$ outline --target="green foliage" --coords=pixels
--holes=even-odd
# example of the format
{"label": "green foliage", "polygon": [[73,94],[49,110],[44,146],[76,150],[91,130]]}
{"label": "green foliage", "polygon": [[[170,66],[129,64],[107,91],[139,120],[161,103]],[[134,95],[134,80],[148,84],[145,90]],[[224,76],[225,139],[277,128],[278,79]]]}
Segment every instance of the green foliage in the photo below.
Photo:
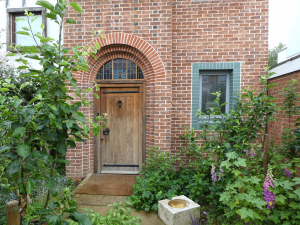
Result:
{"label": "green foliage", "polygon": [[[141,221],[140,217],[137,217],[132,215],[132,210],[128,207],[132,205],[128,202],[119,202],[108,206],[108,207],[112,207],[109,212],[102,216],[98,213],[90,209],[84,209],[88,212],[87,215],[92,225],[117,225],[121,224],[136,225],[140,225]],[[78,223],[71,222],[70,224],[73,225],[78,224]]]}
{"label": "green foliage", "polygon": [[[275,224],[300,224],[300,216],[299,212],[300,202],[300,187],[299,189],[300,180],[299,178],[291,176],[291,178],[286,176],[284,169],[288,168],[293,174],[295,171],[292,165],[297,163],[299,166],[300,159],[298,158],[293,159],[288,162],[285,161],[285,156],[280,154],[275,154],[273,158],[270,160],[275,174],[276,174],[275,183],[275,188],[268,188],[276,195],[275,202],[275,207],[267,214],[270,215],[267,219]],[[278,164],[279,160],[284,163]]]}
{"label": "green foliage", "polygon": [[173,197],[180,195],[190,196],[190,189],[187,187],[195,172],[192,168],[182,168],[176,172],[174,164],[178,164],[183,162],[181,160],[178,156],[178,154],[172,155],[168,153],[161,151],[158,147],[154,147],[147,150],[148,158],[147,156],[146,162],[141,171],[142,177],[137,177],[137,182],[133,186],[134,190],[133,195],[129,197],[129,198],[132,203],[134,208],[138,210],[143,210],[148,211],[152,209],[157,210],[158,208],[158,201],[166,198],[170,199]]}
{"label": "green foliage", "polygon": [[[297,92],[298,88],[297,87],[298,81],[293,79],[290,83],[283,88],[283,92],[281,93],[284,98],[283,105],[284,106],[279,109],[283,111],[283,114],[288,116],[288,126],[287,128],[283,130],[282,137],[281,136],[282,147],[280,150],[285,154],[287,158],[292,159],[297,158],[295,157],[300,157],[300,150],[299,139],[296,138],[299,137],[299,128],[294,131],[294,127],[295,128],[291,122],[292,116],[295,115],[299,115],[299,107],[296,106],[300,101],[298,100],[300,96]],[[295,123],[296,127],[299,127],[300,123]],[[294,165],[292,169],[295,169]]]}
{"label": "green foliage", "polygon": [[208,204],[209,200],[208,196],[210,192],[209,191],[210,187],[209,178],[208,174],[203,173],[203,171],[199,172],[193,176],[189,180],[189,185],[185,188],[189,189],[190,195],[189,193],[189,198],[190,198],[201,205],[206,204],[204,205]]}
{"label": "green foliage", "polygon": [[[87,56],[93,56],[98,51],[92,44],[89,48],[75,46],[68,50],[62,43],[62,33],[66,11],[69,5],[81,14],[81,7],[76,3],[70,3],[64,0],[58,0],[55,6],[46,1],[37,1],[37,4],[51,10],[45,16],[58,24],[59,38],[57,42],[48,37],[44,37],[42,33],[32,33],[31,24],[37,17],[25,10],[29,27],[23,27],[23,31],[17,33],[34,38],[36,46],[11,46],[16,52],[23,51],[18,56],[17,62],[23,64],[16,69],[10,71],[0,82],[0,136],[1,160],[5,160],[0,179],[6,182],[0,187],[17,194],[21,211],[21,222],[29,221],[30,214],[40,217],[40,223],[45,219],[51,224],[61,224],[64,219],[64,214],[69,214],[70,218],[82,224],[88,224],[87,215],[77,212],[75,203],[65,191],[64,197],[58,199],[58,194],[55,188],[57,183],[56,177],[58,176],[56,168],[57,164],[64,165],[71,162],[65,159],[67,147],[76,148],[76,142],[85,142],[92,135],[97,135],[101,128],[101,122],[106,118],[99,116],[94,123],[92,118],[87,120],[84,114],[79,111],[80,106],[87,106],[91,104],[85,99],[88,95],[92,95],[92,86],[88,90],[80,89],[77,85],[72,73],[81,70],[88,70]],[[37,195],[35,187],[42,187],[45,191],[43,199],[32,203],[33,195]],[[27,62],[28,58],[39,62],[41,69],[35,69]],[[77,96],[76,101],[72,96]],[[13,56],[9,52],[8,56]],[[17,75],[12,74],[17,71]]]}
{"label": "green foliage", "polygon": [[[284,171],[288,168],[292,173],[296,172],[294,165],[300,164],[294,153],[293,148],[298,140],[295,136],[291,135],[292,130],[289,124],[289,131],[290,138],[283,132],[283,147],[279,148],[271,145],[268,152],[268,161],[272,166],[274,174],[275,188],[269,188],[276,196],[274,208],[267,209],[267,203],[264,199],[264,186],[265,176],[263,172],[263,143],[258,140],[265,133],[269,122],[274,120],[277,108],[273,96],[268,95],[268,89],[275,85],[267,82],[268,75],[262,76],[261,83],[261,92],[245,88],[236,100],[237,104],[235,108],[227,114],[220,114],[219,92],[215,93],[215,102],[217,107],[208,109],[209,115],[198,112],[199,121],[202,131],[197,133],[192,129],[187,129],[186,134],[180,137],[185,139],[187,146],[183,152],[190,156],[193,161],[189,161],[195,168],[200,167],[207,168],[208,165],[212,165],[211,178],[208,186],[205,182],[197,184],[195,179],[189,184],[202,189],[210,190],[205,196],[208,212],[208,216],[211,222],[220,222],[224,224],[242,224],[246,223],[265,224],[300,224],[300,216],[298,212],[300,188],[295,186],[300,182],[298,178],[289,178]],[[284,107],[281,108],[289,118],[298,113],[295,106],[297,102],[296,82],[292,81],[290,85],[284,88]],[[204,178],[206,173],[201,173],[197,175]],[[201,145],[196,141],[203,140]],[[208,154],[208,159],[202,156]]]}
{"label": "green foliage", "polygon": [[286,47],[286,45],[280,42],[278,45],[273,48],[268,50],[268,66],[271,67],[277,64],[278,55],[279,51]]}
{"label": "green foliage", "polygon": [[[66,187],[63,183],[63,187],[58,189],[54,187],[54,190],[51,201],[50,201],[48,209],[44,209],[44,205],[45,199],[43,201],[39,202],[40,201],[35,201],[27,207],[27,212],[23,219],[23,224],[26,225],[31,224],[31,221],[35,219],[39,219],[41,210],[42,211],[52,211],[52,215],[48,215],[45,221],[54,221],[51,223],[58,223],[63,220],[60,218],[63,218],[69,215],[75,214],[76,216],[77,205],[76,201],[71,198],[71,193],[68,187]],[[86,219],[87,219],[86,215],[81,216]]]}

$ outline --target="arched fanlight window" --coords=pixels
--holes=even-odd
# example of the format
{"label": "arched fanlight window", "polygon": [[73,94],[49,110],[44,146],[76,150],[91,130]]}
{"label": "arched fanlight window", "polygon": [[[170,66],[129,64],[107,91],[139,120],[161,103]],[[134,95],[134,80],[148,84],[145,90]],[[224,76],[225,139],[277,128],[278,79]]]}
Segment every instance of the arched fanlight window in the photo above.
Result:
{"label": "arched fanlight window", "polygon": [[144,79],[144,77],[142,71],[139,66],[138,66],[133,62],[129,60],[120,58],[116,59],[114,59],[104,64],[100,69],[96,77],[96,79],[100,80],[107,79],[112,79],[116,80],[121,79]]}

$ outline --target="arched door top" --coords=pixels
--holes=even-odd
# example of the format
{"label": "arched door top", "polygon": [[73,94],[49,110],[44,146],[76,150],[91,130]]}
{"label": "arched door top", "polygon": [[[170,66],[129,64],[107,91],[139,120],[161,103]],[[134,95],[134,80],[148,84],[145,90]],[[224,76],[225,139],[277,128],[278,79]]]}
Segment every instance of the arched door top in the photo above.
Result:
{"label": "arched door top", "polygon": [[[160,57],[153,47],[149,43],[142,39],[136,36],[130,34],[120,33],[114,33],[105,35],[106,38],[99,37],[93,41],[98,43],[101,47],[100,51],[96,54],[98,61],[91,57],[89,61],[90,69],[89,71],[75,74],[75,77],[80,80],[84,83],[89,83],[93,82],[100,68],[95,68],[97,67],[97,63],[103,55],[107,55],[111,53],[115,53],[120,51],[125,52],[136,55],[147,67],[148,71],[152,71],[151,74],[144,74],[146,80],[150,80],[154,81],[158,79],[162,81],[166,79],[165,69]],[[147,79],[147,75],[152,77]]]}

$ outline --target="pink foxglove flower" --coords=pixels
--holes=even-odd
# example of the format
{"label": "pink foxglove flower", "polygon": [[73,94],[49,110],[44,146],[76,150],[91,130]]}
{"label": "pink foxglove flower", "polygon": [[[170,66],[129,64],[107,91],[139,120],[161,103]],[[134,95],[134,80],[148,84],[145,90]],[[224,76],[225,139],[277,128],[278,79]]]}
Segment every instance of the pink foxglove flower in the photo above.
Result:
{"label": "pink foxglove flower", "polygon": [[264,198],[267,203],[268,203],[267,208],[268,209],[274,208],[275,200],[275,194],[271,191],[268,190],[269,187],[273,187],[274,189],[274,185],[275,181],[274,181],[271,167],[269,165],[268,169],[267,174],[265,178],[265,181],[263,185],[264,189]]}
{"label": "pink foxglove flower", "polygon": [[285,169],[284,170],[285,173],[287,178],[291,178],[291,173],[287,168]]}
{"label": "pink foxglove flower", "polygon": [[221,172],[218,174],[219,176],[218,180],[221,180],[221,174],[222,176],[224,172],[221,166],[220,169]]}
{"label": "pink foxglove flower", "polygon": [[217,175],[215,173],[215,167],[213,163],[212,165],[211,173],[212,177],[212,180],[215,182],[217,179]]}

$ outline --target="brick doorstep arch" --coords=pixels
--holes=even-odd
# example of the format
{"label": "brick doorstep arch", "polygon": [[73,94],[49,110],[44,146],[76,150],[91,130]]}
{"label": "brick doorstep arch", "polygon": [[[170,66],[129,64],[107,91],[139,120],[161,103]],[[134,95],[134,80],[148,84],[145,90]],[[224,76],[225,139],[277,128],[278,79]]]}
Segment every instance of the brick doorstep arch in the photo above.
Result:
{"label": "brick doorstep arch", "polygon": [[[163,150],[170,151],[171,145],[171,113],[171,86],[167,85],[165,69],[160,57],[151,45],[142,39],[133,35],[121,33],[114,33],[106,36],[106,39],[100,37],[95,40],[102,47],[96,55],[97,59],[89,56],[89,70],[85,72],[81,71],[75,72],[74,76],[77,81],[77,85],[82,88],[86,88],[91,87],[100,68],[108,61],[114,58],[126,58],[136,63],[142,69],[146,82],[146,148],[158,145]],[[67,157],[72,164],[66,167],[67,176],[75,178],[85,177],[89,172],[93,172],[94,168],[94,138],[92,137],[86,144],[78,143],[77,148],[68,150]],[[82,107],[81,110],[88,117],[94,117],[94,108],[93,107]],[[88,100],[93,103],[93,98],[91,95]],[[87,47],[91,44],[90,42]]]}

